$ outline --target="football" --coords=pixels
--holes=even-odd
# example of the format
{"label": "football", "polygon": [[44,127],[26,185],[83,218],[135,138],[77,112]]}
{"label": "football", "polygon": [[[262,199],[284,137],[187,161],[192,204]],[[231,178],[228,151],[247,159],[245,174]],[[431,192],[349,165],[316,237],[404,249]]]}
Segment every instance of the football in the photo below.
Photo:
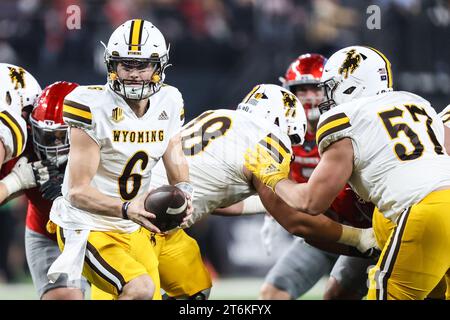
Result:
{"label": "football", "polygon": [[157,217],[149,220],[149,221],[159,228],[163,232],[164,232],[179,226],[186,215],[188,202],[183,191],[176,187],[171,185],[164,185],[151,191],[145,200],[144,206],[146,211],[153,212]]}

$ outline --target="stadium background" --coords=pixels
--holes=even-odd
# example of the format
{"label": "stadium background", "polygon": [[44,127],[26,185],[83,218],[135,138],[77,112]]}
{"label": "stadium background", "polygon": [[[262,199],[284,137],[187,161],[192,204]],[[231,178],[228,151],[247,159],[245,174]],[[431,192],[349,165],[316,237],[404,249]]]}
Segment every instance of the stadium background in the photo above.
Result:
{"label": "stadium background", "polygon": [[[0,61],[21,65],[36,76],[42,87],[59,80],[73,81],[82,84],[101,84],[105,82],[105,68],[103,64],[103,48],[99,41],[107,42],[109,35],[122,22],[132,18],[143,18],[151,21],[162,31],[170,45],[170,62],[174,65],[166,71],[166,82],[179,88],[184,97],[188,121],[206,109],[233,108],[256,83],[279,83],[278,77],[283,75],[289,63],[301,53],[316,52],[329,56],[333,51],[352,44],[370,45],[384,52],[392,63],[395,89],[415,92],[430,100],[438,112],[449,103],[450,81],[450,1],[440,0],[220,0],[0,0]],[[240,218],[211,217],[190,231],[197,239],[215,277],[216,289],[213,298],[256,298],[261,278],[291,241],[286,233],[281,233],[271,256],[265,254],[259,236],[263,218],[259,216]],[[0,207],[0,299],[35,299],[24,256],[23,236],[26,202],[19,198]],[[71,4],[81,8],[80,29],[67,29],[67,20],[71,13],[66,10]],[[372,12],[367,12],[369,5],[377,5],[381,12],[380,29],[369,29],[367,24]],[[320,298],[323,281],[306,298]]]}

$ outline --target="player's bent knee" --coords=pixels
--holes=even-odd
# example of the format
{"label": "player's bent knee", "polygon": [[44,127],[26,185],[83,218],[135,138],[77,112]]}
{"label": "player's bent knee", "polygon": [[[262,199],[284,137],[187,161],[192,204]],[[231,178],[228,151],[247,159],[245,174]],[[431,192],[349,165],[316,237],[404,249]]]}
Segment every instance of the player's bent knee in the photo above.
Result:
{"label": "player's bent knee", "polygon": [[49,290],[46,292],[41,296],[41,300],[82,300],[84,299],[84,295],[81,289],[73,288],[62,287],[60,288],[56,288]]}
{"label": "player's bent knee", "polygon": [[260,290],[260,294],[259,299],[264,300],[291,300],[292,298],[289,293],[283,290],[277,288],[271,284],[267,283],[264,283],[261,288]]}
{"label": "player's bent knee", "polygon": [[123,289],[119,299],[130,300],[152,300],[155,292],[155,286],[150,276],[146,275],[142,275],[133,279],[126,284]]}
{"label": "player's bent knee", "polygon": [[327,283],[325,291],[323,297],[324,300],[358,300],[362,298],[357,292],[354,292],[350,290],[348,290],[341,286],[337,279],[331,276],[330,277]]}

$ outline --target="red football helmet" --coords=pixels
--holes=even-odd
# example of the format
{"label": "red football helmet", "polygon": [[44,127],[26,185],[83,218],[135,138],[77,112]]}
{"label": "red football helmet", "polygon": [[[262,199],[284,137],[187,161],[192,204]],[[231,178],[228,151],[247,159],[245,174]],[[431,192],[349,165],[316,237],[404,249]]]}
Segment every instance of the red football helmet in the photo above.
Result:
{"label": "red football helmet", "polygon": [[297,95],[305,110],[306,116],[309,121],[316,121],[320,116],[318,105],[323,102],[324,98],[323,90],[317,91],[316,94],[307,93],[307,88],[312,86],[313,90],[317,90],[327,59],[323,55],[311,53],[301,55],[293,62],[291,64],[287,70],[284,78],[280,77],[283,87],[289,90],[293,93]]}
{"label": "red football helmet", "polygon": [[69,150],[68,131],[68,127],[63,120],[63,104],[65,96],[77,87],[79,84],[62,81],[53,83],[45,88],[40,95],[30,116],[30,120],[32,128],[33,144],[36,153],[40,159],[46,159],[52,157],[56,157],[60,155],[67,154]]}

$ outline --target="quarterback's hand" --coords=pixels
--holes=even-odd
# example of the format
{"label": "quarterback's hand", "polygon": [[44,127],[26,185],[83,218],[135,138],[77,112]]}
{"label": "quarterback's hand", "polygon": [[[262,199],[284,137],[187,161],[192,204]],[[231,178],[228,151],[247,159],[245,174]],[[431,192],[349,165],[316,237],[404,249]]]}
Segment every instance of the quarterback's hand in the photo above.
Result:
{"label": "quarterback's hand", "polygon": [[152,232],[161,233],[158,227],[151,223],[149,219],[152,218],[156,218],[156,215],[152,213],[145,210],[144,202],[150,192],[148,191],[131,201],[128,207],[127,211],[128,219],[142,226]]}
{"label": "quarterback's hand", "polygon": [[291,154],[282,150],[276,150],[279,155],[277,158],[281,158],[281,163],[276,160],[261,144],[257,144],[255,149],[248,148],[244,156],[245,158],[244,166],[250,171],[262,182],[273,190],[275,189],[275,186],[280,180],[287,179],[289,174],[290,168]]}

